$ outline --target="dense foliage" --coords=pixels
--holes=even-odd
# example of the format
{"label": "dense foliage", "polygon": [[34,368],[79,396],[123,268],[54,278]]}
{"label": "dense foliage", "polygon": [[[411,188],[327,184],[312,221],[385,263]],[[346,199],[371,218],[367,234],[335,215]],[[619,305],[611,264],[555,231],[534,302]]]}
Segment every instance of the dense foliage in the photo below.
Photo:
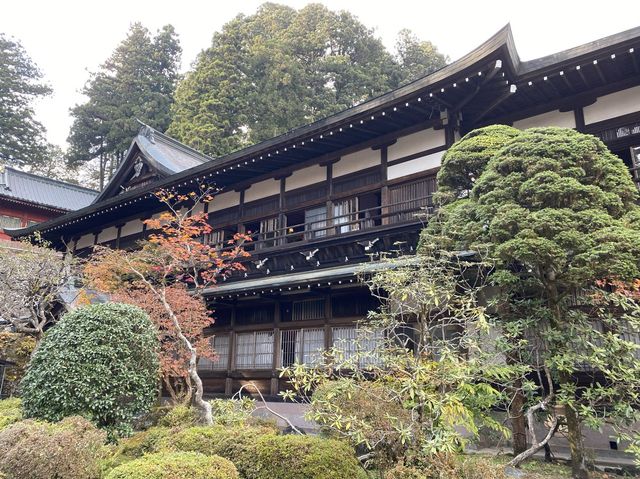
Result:
{"label": "dense foliage", "polygon": [[177,453],[151,454],[119,466],[114,469],[107,475],[105,479],[235,479],[239,477],[236,469],[231,461],[215,456],[207,456],[196,453]]}
{"label": "dense foliage", "polygon": [[5,428],[16,422],[20,421],[22,417],[21,401],[17,398],[9,398],[11,399],[0,400],[0,431]]}
{"label": "dense foliage", "polygon": [[125,40],[120,43],[98,72],[94,72],[82,91],[88,100],[70,109],[74,120],[69,137],[68,164],[73,165],[82,164],[94,159],[99,159],[99,182],[101,188],[122,159],[139,127],[138,119],[160,130],[166,129],[170,122],[170,111],[180,63],[181,49],[175,30],[171,25],[166,25],[154,36],[139,23],[133,23]]}
{"label": "dense foliage", "polygon": [[81,415],[112,434],[127,434],[134,417],[148,410],[157,397],[158,376],[157,340],[153,325],[146,314],[138,308],[124,304],[108,303],[83,307],[65,315],[54,328],[47,332],[34,354],[22,385],[24,415],[28,417],[56,421],[70,415]]}
{"label": "dense foliage", "polygon": [[0,33],[0,133],[0,166],[7,164],[14,166],[33,165],[40,164],[46,161],[48,146],[44,137],[45,129],[35,118],[33,107],[34,100],[50,94],[51,90],[46,84],[42,83],[42,75],[40,71],[30,58],[20,43]]}
{"label": "dense foliage", "polygon": [[372,31],[347,11],[334,12],[319,4],[310,4],[299,10],[275,3],[264,3],[253,16],[240,15],[223,26],[222,31],[214,34],[211,46],[200,54],[192,71],[188,73],[177,89],[173,120],[168,133],[204,153],[217,156],[283,133],[297,126],[317,120],[394,88],[405,82],[444,66],[446,59],[431,43],[420,41],[408,31],[403,31],[398,39],[397,56],[390,54]]}
{"label": "dense foliage", "polygon": [[243,479],[295,479],[300,477],[320,479],[353,479],[366,478],[366,474],[359,464],[350,447],[338,441],[299,435],[277,435],[272,430],[261,428],[226,427],[217,426],[191,428],[183,430],[165,439],[165,448],[183,451],[195,451],[210,455],[218,455],[229,459],[234,462]]}
{"label": "dense foliage", "polygon": [[[547,409],[552,404],[563,406],[572,452],[575,477],[587,477],[581,429],[583,423],[597,428],[604,422],[633,421],[640,375],[634,344],[626,339],[640,327],[640,308],[635,294],[627,294],[627,283],[640,275],[640,230],[638,222],[637,190],[624,164],[597,138],[571,130],[555,128],[532,129],[519,133],[503,129],[492,131],[482,146],[482,158],[490,157],[486,167],[474,181],[468,200],[455,202],[445,210],[444,228],[437,225],[425,232],[425,244],[441,238],[456,250],[488,250],[497,264],[491,281],[499,287],[495,302],[505,339],[513,348],[508,359],[532,366],[549,383],[559,386],[558,391],[542,389],[539,384],[523,383],[522,387],[543,396],[532,400],[532,410]],[[471,133],[456,147],[460,162],[477,154],[477,135]],[[470,185],[465,175],[442,175],[447,187],[468,190]],[[576,376],[583,370],[599,373],[586,380],[576,381]],[[542,447],[533,435],[533,446]]]}
{"label": "dense foliage", "polygon": [[236,234],[222,251],[201,239],[212,231],[207,214],[197,211],[198,207],[213,200],[213,189],[203,184],[200,191],[183,194],[170,190],[157,191],[156,197],[167,209],[156,218],[146,220],[145,224],[153,232],[146,240],[139,242],[139,248],[133,251],[114,250],[106,247],[96,247],[92,257],[85,267],[85,278],[96,288],[112,294],[127,295],[144,299],[140,304],[145,304],[160,332],[162,340],[168,347],[162,349],[163,363],[175,363],[174,359],[181,359],[178,369],[187,379],[188,391],[203,423],[213,424],[211,405],[203,399],[203,384],[197,370],[198,350],[211,347],[203,337],[202,328],[211,322],[202,313],[205,309],[202,304],[193,314],[187,306],[195,301],[202,301],[202,292],[207,288],[213,287],[219,279],[245,268],[238,260],[249,255],[243,249],[244,242],[251,239],[246,234]]}
{"label": "dense foliage", "polygon": [[8,479],[96,479],[101,476],[98,461],[105,438],[105,434],[97,429],[88,421],[79,417],[69,417],[59,423],[53,424],[29,420],[22,421],[0,431],[0,473],[5,473]]}
{"label": "dense foliage", "polygon": [[[477,435],[482,425],[506,434],[506,430],[491,415],[493,408],[505,402],[504,387],[519,370],[499,362],[501,351],[489,346],[491,321],[481,300],[486,285],[485,266],[477,260],[469,261],[442,250],[434,250],[409,258],[383,258],[389,267],[366,277],[370,290],[380,301],[380,309],[369,313],[368,320],[359,325],[359,336],[347,355],[340,344],[328,354],[324,363],[311,368],[301,363],[282,370],[282,375],[290,381],[291,391],[282,393],[287,399],[305,398],[311,402],[309,418],[369,451],[369,456],[377,468],[386,469],[397,461],[415,467],[430,461],[435,454],[460,452],[469,436]],[[320,393],[309,398],[310,390]]]}

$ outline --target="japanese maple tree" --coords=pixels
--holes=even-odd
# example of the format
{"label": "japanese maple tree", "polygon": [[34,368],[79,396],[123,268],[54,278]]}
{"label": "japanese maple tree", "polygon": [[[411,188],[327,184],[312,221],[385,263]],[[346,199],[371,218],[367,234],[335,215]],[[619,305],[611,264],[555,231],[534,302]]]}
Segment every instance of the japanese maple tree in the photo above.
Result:
{"label": "japanese maple tree", "polygon": [[112,294],[114,299],[135,304],[144,308],[152,317],[158,327],[162,348],[163,375],[183,377],[194,405],[199,411],[204,423],[212,424],[211,405],[203,399],[203,385],[197,371],[197,357],[213,357],[201,330],[213,321],[207,313],[202,296],[204,290],[216,284],[219,279],[245,269],[240,260],[250,255],[242,247],[249,237],[238,233],[222,248],[216,248],[203,239],[213,231],[206,213],[197,211],[202,203],[208,203],[214,199],[213,190],[202,184],[200,191],[183,194],[170,190],[157,191],[156,196],[166,209],[160,215],[145,222],[151,233],[134,251],[115,250],[98,246],[85,268],[87,278],[92,286]]}

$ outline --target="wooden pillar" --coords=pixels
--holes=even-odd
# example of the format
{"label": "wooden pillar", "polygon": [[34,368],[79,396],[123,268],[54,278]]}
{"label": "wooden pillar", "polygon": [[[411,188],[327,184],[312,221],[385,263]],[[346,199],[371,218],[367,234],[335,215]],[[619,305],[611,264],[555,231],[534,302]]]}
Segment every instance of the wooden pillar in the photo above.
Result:
{"label": "wooden pillar", "polygon": [[233,382],[232,377],[232,373],[236,368],[235,354],[236,346],[236,335],[235,331],[236,319],[236,304],[235,301],[232,307],[230,324],[231,328],[229,334],[229,351],[227,371],[227,377],[225,381],[225,395],[230,396],[233,394],[232,388]]}
{"label": "wooden pillar", "polygon": [[578,107],[574,109],[574,115],[576,127],[577,132],[584,132],[585,130],[585,125],[584,112],[583,107]]}
{"label": "wooden pillar", "polygon": [[118,224],[117,226],[116,224],[117,231],[116,238],[115,249],[120,249],[120,242],[122,230],[122,226],[123,228],[124,224]]}
{"label": "wooden pillar", "polygon": [[[390,203],[389,194],[389,188],[387,184],[388,180],[388,146],[386,145],[380,149],[381,155],[381,177],[383,185],[381,191],[381,206],[387,205]],[[389,218],[388,216],[389,212],[389,208],[381,208],[381,214],[382,216],[381,223],[385,225],[389,223]]]}
{"label": "wooden pillar", "polygon": [[276,300],[274,303],[274,321],[275,325],[274,332],[274,345],[272,367],[272,375],[270,385],[270,395],[274,396],[278,394],[279,390],[279,375],[277,370],[280,366],[280,358],[281,342],[280,325],[281,321],[280,314],[281,312],[280,301]]}

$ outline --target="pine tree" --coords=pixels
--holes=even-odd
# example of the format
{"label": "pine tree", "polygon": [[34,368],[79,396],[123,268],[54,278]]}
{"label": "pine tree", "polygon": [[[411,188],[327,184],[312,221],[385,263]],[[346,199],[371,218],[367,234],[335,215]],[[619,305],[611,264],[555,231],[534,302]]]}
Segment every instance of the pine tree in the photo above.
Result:
{"label": "pine tree", "polygon": [[21,166],[41,164],[45,161],[46,157],[47,144],[45,138],[45,129],[41,123],[36,120],[32,101],[50,94],[52,90],[42,82],[42,73],[29,57],[20,43],[10,39],[0,32],[0,164],[6,163],[15,166]]}
{"label": "pine tree", "polygon": [[177,82],[181,50],[174,28],[169,25],[165,26],[153,38],[148,29],[136,22],[131,27],[127,37],[101,67],[99,71],[93,74],[83,90],[88,99],[85,103],[74,107],[71,111],[74,121],[69,137],[70,146],[67,158],[69,165],[77,165],[99,158],[101,188],[123,158],[139,126],[136,120],[148,123],[162,131],[168,127],[171,119],[170,112],[174,89]]}

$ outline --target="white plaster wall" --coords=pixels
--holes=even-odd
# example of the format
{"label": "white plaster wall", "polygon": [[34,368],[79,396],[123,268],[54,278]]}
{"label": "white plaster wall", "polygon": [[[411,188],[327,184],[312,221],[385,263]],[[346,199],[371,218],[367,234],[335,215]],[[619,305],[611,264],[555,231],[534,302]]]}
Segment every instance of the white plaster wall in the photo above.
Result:
{"label": "white plaster wall", "polygon": [[280,193],[280,180],[270,179],[253,184],[245,191],[244,201],[245,203],[278,194]]}
{"label": "white plaster wall", "polygon": [[117,228],[114,226],[107,228],[100,232],[98,236],[98,244],[103,243],[114,240],[117,238]]}
{"label": "white plaster wall", "polygon": [[208,212],[219,211],[231,207],[239,205],[240,201],[240,193],[235,191],[229,191],[214,196],[213,200],[209,204]]}
{"label": "white plaster wall", "polygon": [[91,246],[93,246],[94,242],[94,238],[95,238],[93,234],[87,234],[79,238],[76,244],[76,250],[77,250]]}
{"label": "white plaster wall", "polygon": [[596,103],[583,108],[584,112],[585,124],[593,123],[640,111],[640,86],[630,88],[597,98]]}
{"label": "white plaster wall", "polygon": [[332,175],[334,178],[355,172],[381,164],[381,154],[380,150],[373,150],[369,148],[369,149],[359,151],[344,156],[337,162],[333,164],[333,170]]}
{"label": "white plaster wall", "polygon": [[513,127],[520,129],[524,129],[536,127],[545,127],[550,126],[566,128],[576,128],[574,111],[562,112],[555,110],[557,111],[552,111],[526,118],[514,122]]}
{"label": "white plaster wall", "polygon": [[395,144],[391,145],[388,149],[388,161],[390,161],[401,158],[423,151],[445,145],[446,142],[444,130],[427,129],[399,138]]}
{"label": "white plaster wall", "polygon": [[305,168],[296,171],[290,176],[285,179],[285,191],[289,191],[316,183],[326,181],[326,167],[317,165]]}
{"label": "white plaster wall", "polygon": [[142,232],[143,228],[143,220],[137,219],[128,222],[122,226],[121,233],[121,238],[124,237]]}
{"label": "white plaster wall", "polygon": [[388,167],[387,174],[389,180],[400,178],[405,176],[439,167],[445,151],[441,151],[394,165]]}

